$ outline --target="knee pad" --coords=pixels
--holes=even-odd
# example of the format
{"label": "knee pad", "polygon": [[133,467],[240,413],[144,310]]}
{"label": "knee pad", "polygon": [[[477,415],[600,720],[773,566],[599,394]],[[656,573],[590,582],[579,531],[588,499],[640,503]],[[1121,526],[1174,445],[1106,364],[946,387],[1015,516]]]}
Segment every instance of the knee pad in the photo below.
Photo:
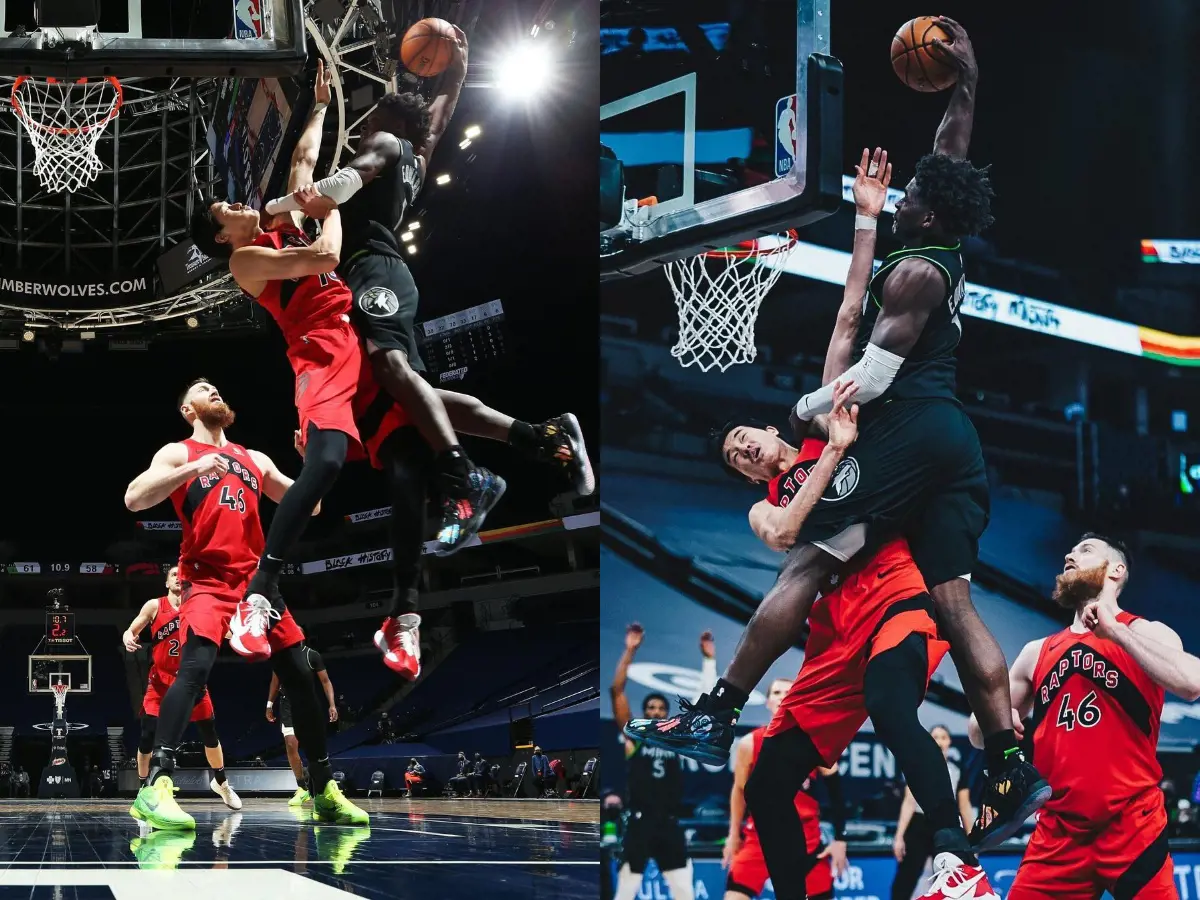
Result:
{"label": "knee pad", "polygon": [[155,734],[157,723],[157,717],[153,716],[143,716],[142,719],[138,747],[138,752],[142,754],[149,754],[153,750]]}
{"label": "knee pad", "polygon": [[195,722],[197,729],[201,736],[204,746],[211,749],[219,746],[219,740],[215,723],[215,719],[210,718]]}

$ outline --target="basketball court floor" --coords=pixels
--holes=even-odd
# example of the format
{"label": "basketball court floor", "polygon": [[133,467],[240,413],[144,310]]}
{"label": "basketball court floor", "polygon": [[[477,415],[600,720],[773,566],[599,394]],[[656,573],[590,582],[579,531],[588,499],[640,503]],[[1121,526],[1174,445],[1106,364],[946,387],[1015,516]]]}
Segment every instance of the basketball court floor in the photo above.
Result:
{"label": "basketball court floor", "polygon": [[233,814],[218,802],[185,800],[185,807],[197,818],[196,832],[142,832],[128,814],[129,800],[0,802],[0,900],[127,900],[155,896],[177,900],[210,900],[224,890],[251,897],[326,900],[347,897],[452,900],[456,898],[595,898],[598,879],[599,828],[596,802],[517,800],[359,800],[372,816],[371,828],[313,826],[308,809],[294,810],[282,799],[247,799],[242,811]]}

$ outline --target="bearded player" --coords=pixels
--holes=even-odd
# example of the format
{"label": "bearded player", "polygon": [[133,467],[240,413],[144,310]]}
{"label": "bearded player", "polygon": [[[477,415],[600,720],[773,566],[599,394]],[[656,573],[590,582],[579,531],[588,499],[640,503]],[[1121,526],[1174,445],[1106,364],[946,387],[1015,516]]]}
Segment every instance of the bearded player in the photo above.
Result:
{"label": "bearded player", "polygon": [[[966,695],[984,726],[986,781],[979,820],[970,837],[980,850],[1005,841],[1050,795],[1049,787],[1021,754],[1012,722],[1004,654],[971,602],[970,577],[989,516],[990,497],[978,434],[956,398],[956,349],[961,336],[959,309],[967,291],[961,239],[980,233],[991,223],[989,175],[967,160],[978,72],[971,41],[958,22],[937,18],[952,40],[935,42],[935,51],[958,70],[957,81],[930,155],[922,157],[895,211],[893,229],[904,248],[889,255],[873,276],[868,255],[862,293],[850,300],[859,320],[850,368],[834,374],[859,385],[858,402],[863,405],[862,433],[853,458],[835,482],[837,501],[818,505],[796,537],[775,585],[759,605],[722,679],[658,743],[708,762],[724,759],[733,740],[733,726],[750,690],[800,633],[823,578],[860,551],[903,532],[930,591],[944,635],[949,641]],[[754,479],[773,478],[789,461],[762,457],[757,435],[744,428],[734,439],[738,456],[730,465]],[[833,385],[829,383],[799,400],[790,417],[798,435],[833,404]],[[852,270],[862,242],[872,241],[878,215],[856,216]]]}
{"label": "bearded player", "polygon": [[[192,430],[192,437],[162,446],[147,469],[133,480],[125,492],[125,505],[132,511],[144,510],[170,498],[184,529],[180,553],[181,603],[178,630],[183,642],[178,672],[161,703],[147,783],[139,792],[130,815],[163,830],[194,830],[195,822],[174,800],[173,776],[176,753],[190,714],[206,684],[222,641],[264,549],[258,505],[262,494],[279,503],[293,484],[266,455],[230,442],[224,432],[236,418],[213,384],[199,378],[183,392],[177,408]],[[286,609],[267,633],[272,668],[291,698],[295,731],[309,762],[314,820],[343,824],[367,824],[369,816],[346,799],[333,779],[326,746],[326,727],[303,656],[303,632]]]}
{"label": "bearded player", "polygon": [[489,408],[472,396],[433,388],[424,378],[425,365],[420,357],[415,326],[419,290],[402,256],[399,234],[405,230],[404,221],[424,183],[433,152],[449,126],[467,70],[467,39],[456,27],[457,43],[435,99],[428,105],[417,93],[386,94],[366,119],[356,155],[346,166],[313,186],[321,196],[311,202],[297,192],[266,205],[273,214],[303,207],[310,216],[321,218],[334,207],[342,210],[345,232],[341,272],[354,294],[353,316],[380,386],[407,411],[415,428],[433,450],[435,482],[443,501],[443,528],[470,526],[486,499],[474,467],[461,446],[455,431],[507,443],[532,459],[555,466],[567,474],[579,495],[589,495],[595,490],[595,478],[576,416],[568,413],[537,425],[521,421]]}
{"label": "bearded player", "polygon": [[[1009,670],[1014,716],[1033,716],[1033,758],[1054,792],[1042,810],[1006,900],[1092,900],[1107,891],[1118,900],[1174,900],[1178,897],[1167,839],[1167,819],[1156,750],[1166,690],[1190,702],[1200,698],[1200,659],[1184,651],[1179,637],[1169,626],[1122,611],[1117,602],[1129,579],[1129,554],[1121,541],[1089,532],[1067,554],[1053,594],[1056,603],[1076,613],[1070,628],[1026,644]],[[981,732],[973,716],[967,729],[974,745],[981,746]]]}
{"label": "bearded player", "polygon": [[[806,877],[807,900],[832,900],[834,878],[846,871],[845,809],[837,766],[817,768],[806,778],[802,790],[795,795],[796,810],[802,822],[806,852],[813,864]],[[760,895],[769,877],[762,849],[752,817],[746,816],[745,786],[757,760],[768,726],[761,726],[740,740],[735,751],[734,783],[730,794],[730,829],[723,852],[723,866],[729,870],[724,900],[752,900]],[[822,850],[818,803],[809,791],[818,773],[825,778],[831,801],[835,839]],[[766,702],[767,710],[774,716],[792,684],[786,679],[775,679],[769,687]]]}
{"label": "bearded player", "polygon": [[[141,730],[137,755],[138,774],[144,786],[147,782],[155,733],[162,700],[178,672],[182,640],[179,630],[179,610],[181,599],[178,564],[168,570],[166,584],[168,595],[147,600],[122,637],[124,648],[132,654],[141,647],[137,637],[146,627],[150,628],[152,647],[149,680],[143,700]],[[206,685],[189,718],[200,733],[209,765],[213,772],[210,787],[230,809],[241,810],[242,802],[227,780],[224,769],[223,754],[216,727],[212,701]]]}

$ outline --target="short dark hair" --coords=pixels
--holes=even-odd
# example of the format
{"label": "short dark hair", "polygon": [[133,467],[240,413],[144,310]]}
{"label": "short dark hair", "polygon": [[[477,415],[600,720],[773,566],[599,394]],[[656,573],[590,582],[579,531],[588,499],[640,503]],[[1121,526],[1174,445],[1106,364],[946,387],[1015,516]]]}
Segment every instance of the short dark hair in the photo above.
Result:
{"label": "short dark hair", "polygon": [[384,122],[395,122],[403,125],[404,133],[402,137],[411,143],[415,152],[419,153],[425,146],[430,138],[432,119],[430,109],[421,95],[413,92],[385,94],[376,105],[375,114],[383,118]]}
{"label": "short dark hair", "polygon": [[1102,533],[1089,531],[1081,536],[1079,543],[1089,540],[1099,541],[1104,543],[1117,552],[1126,568],[1126,581],[1128,581],[1131,571],[1131,557],[1127,545],[1120,539]]}
{"label": "short dark hair", "polygon": [[212,207],[217,199],[207,194],[202,197],[200,204],[193,211],[190,222],[190,236],[195,245],[209,257],[228,260],[232,256],[233,248],[229,242],[218,242],[217,237],[223,227],[213,214]]}
{"label": "short dark hair", "polygon": [[664,694],[656,692],[650,692],[643,697],[642,709],[644,711],[648,703],[654,700],[658,700],[662,702],[669,713],[670,709],[670,702]]}
{"label": "short dark hair", "polygon": [[177,408],[185,404],[186,399],[192,388],[201,383],[211,383],[206,377],[198,377],[189,382],[185,388],[180,393],[177,403]]}
{"label": "short dark hair", "polygon": [[726,460],[724,452],[724,444],[729,434],[737,428],[742,427],[756,428],[764,430],[770,427],[768,423],[752,418],[742,418],[728,421],[718,429],[713,429],[709,436],[709,445],[712,451],[717,457],[724,472],[739,481],[744,483],[748,480],[746,476],[730,465]]}
{"label": "short dark hair", "polygon": [[965,237],[977,235],[991,225],[994,220],[990,212],[990,202],[994,195],[989,177],[990,167],[977,168],[967,160],[956,159],[946,154],[934,153],[922,157],[916,165],[915,176],[920,201],[932,211],[946,233],[954,237]]}

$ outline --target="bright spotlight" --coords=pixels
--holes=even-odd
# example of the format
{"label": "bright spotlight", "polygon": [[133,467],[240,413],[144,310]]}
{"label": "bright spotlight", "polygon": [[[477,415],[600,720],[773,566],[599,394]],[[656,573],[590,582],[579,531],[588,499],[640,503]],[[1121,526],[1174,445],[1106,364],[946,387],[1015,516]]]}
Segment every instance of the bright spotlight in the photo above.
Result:
{"label": "bright spotlight", "polygon": [[405,242],[413,241],[414,236],[413,232],[410,230],[401,234],[400,239]]}
{"label": "bright spotlight", "polygon": [[407,252],[411,255],[417,253],[417,248],[415,244],[411,243],[406,244]]}
{"label": "bright spotlight", "polygon": [[526,99],[539,93],[549,81],[552,65],[549,49],[542,43],[530,41],[517,48],[497,66],[496,77],[496,86],[505,93],[513,97]]}
{"label": "bright spotlight", "polygon": [[437,184],[442,185],[449,183],[451,179],[450,175],[445,173],[437,176],[436,181]]}
{"label": "bright spotlight", "polygon": [[28,342],[33,342],[35,339],[35,333],[31,330],[28,329],[23,332],[22,337],[23,341]]}
{"label": "bright spotlight", "polygon": [[472,141],[470,139],[466,139],[459,143],[460,149],[465,149],[471,145]]}
{"label": "bright spotlight", "polygon": [[190,316],[185,320],[188,328],[193,329],[197,328],[199,324],[198,319],[194,316]]}
{"label": "bright spotlight", "polygon": [[419,230],[420,226],[420,221],[414,221],[410,223],[409,228],[410,231],[414,231]]}
{"label": "bright spotlight", "polygon": [[463,136],[468,139],[472,139],[479,136],[481,133],[481,126],[473,125],[466,128]]}

